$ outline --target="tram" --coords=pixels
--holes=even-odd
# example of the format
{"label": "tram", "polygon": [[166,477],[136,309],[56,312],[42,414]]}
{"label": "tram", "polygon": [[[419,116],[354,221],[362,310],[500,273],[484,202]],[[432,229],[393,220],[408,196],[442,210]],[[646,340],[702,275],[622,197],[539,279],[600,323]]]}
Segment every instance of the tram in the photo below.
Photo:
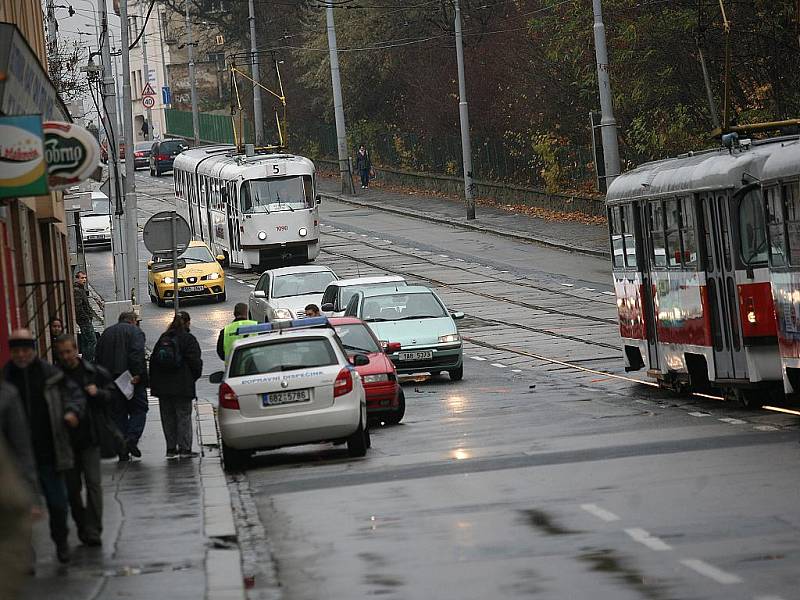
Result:
{"label": "tram", "polygon": [[713,388],[747,406],[760,406],[773,395],[800,388],[800,273],[800,210],[797,183],[800,172],[800,142],[796,136],[753,141],[726,135],[727,146],[645,164],[614,179],[606,195],[614,281],[626,371],[645,369],[664,386],[680,390],[707,391]]}
{"label": "tram", "polygon": [[289,154],[237,154],[234,146],[208,146],[185,151],[175,158],[173,169],[175,194],[179,212],[189,221],[194,238],[205,241],[215,255],[225,255],[226,263],[248,269],[274,264],[295,264],[313,261],[319,255],[319,222],[314,163],[306,158]]}

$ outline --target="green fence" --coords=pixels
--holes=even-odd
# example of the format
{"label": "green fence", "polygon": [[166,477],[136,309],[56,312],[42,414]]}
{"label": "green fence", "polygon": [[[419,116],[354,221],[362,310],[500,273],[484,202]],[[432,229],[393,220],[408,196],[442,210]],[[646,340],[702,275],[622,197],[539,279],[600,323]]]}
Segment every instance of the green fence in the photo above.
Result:
{"label": "green fence", "polygon": [[[213,143],[234,144],[234,133],[231,116],[203,113],[199,113],[199,133],[200,141],[204,143]],[[173,109],[165,109],[167,135],[182,137],[190,140],[193,139],[192,112]],[[245,121],[245,142],[252,142],[254,138],[253,133],[253,127],[251,121]]]}

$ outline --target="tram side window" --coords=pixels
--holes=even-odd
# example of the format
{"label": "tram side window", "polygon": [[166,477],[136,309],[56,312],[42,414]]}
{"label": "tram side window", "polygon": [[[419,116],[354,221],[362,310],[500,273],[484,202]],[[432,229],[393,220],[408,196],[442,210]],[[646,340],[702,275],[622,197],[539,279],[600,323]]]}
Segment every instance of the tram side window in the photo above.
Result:
{"label": "tram side window", "polygon": [[666,254],[670,268],[681,267],[680,221],[680,205],[676,199],[670,199],[665,202],[664,206],[666,213]]}
{"label": "tram side window", "polygon": [[652,255],[653,265],[657,267],[666,267],[667,263],[667,259],[664,232],[664,219],[663,206],[660,200],[649,204],[649,226],[652,243]]}
{"label": "tram side window", "polygon": [[787,242],[789,259],[792,266],[800,266],[800,182],[796,181],[783,186],[784,203],[786,210]]}
{"label": "tram side window", "polygon": [[696,235],[695,216],[693,210],[693,201],[692,197],[684,197],[679,200],[681,208],[681,238],[683,263],[685,267],[691,268],[695,268],[698,262],[698,245]]}
{"label": "tram side window", "polygon": [[622,234],[621,219],[621,207],[612,207],[609,212],[609,220],[611,231],[611,237],[613,257],[613,263],[614,267],[622,268],[624,265],[624,246]]}
{"label": "tram side window", "polygon": [[786,265],[786,242],[784,226],[783,204],[780,195],[780,190],[778,186],[773,186],[764,190],[767,214],[767,221],[769,233],[769,245],[770,265],[778,267]]}
{"label": "tram side window", "polygon": [[627,268],[637,268],[637,262],[635,236],[635,226],[633,216],[633,205],[628,205],[622,208],[622,229],[625,252],[625,263]]}
{"label": "tram side window", "polygon": [[240,188],[240,192],[241,206],[242,213],[247,213],[251,212],[252,208],[252,199],[250,187],[250,182],[243,182]]}
{"label": "tram side window", "polygon": [[739,241],[741,258],[745,265],[751,266],[767,262],[768,248],[766,227],[760,189],[753,189],[743,196],[739,205]]}
{"label": "tram side window", "polygon": [[304,175],[302,176],[304,190],[305,204],[306,208],[313,208],[315,205],[315,196],[314,191],[313,180],[310,175]]}

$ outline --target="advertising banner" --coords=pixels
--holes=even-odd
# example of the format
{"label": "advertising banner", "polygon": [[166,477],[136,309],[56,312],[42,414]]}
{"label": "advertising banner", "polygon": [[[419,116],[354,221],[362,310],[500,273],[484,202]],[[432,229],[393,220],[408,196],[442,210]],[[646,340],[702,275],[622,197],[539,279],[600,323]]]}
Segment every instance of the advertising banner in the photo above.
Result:
{"label": "advertising banner", "polygon": [[0,198],[28,197],[46,195],[48,191],[47,169],[45,159],[42,123],[40,115],[29,115],[25,116],[0,117]]}
{"label": "advertising banner", "polygon": [[50,189],[63,189],[88,178],[99,166],[100,151],[98,143],[92,134],[84,128],[72,123],[48,121],[43,124],[45,156]]}

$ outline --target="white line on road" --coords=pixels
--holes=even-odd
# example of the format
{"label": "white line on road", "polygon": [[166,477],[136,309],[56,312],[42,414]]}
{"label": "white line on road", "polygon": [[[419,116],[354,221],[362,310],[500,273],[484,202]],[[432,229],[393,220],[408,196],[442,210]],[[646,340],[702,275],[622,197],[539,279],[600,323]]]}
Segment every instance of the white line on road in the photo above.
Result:
{"label": "white line on road", "polygon": [[487,359],[483,357],[477,356],[471,356],[468,358],[470,358],[477,361],[486,361]]}
{"label": "white line on road", "polygon": [[728,573],[701,560],[697,559],[684,559],[679,562],[685,566],[700,574],[705,576],[721,584],[729,585],[732,584],[742,583],[743,581],[740,577],[734,574]]}
{"label": "white line on road", "polygon": [[747,422],[743,420],[734,418],[726,417],[722,418],[718,418],[719,421],[731,424],[746,424]]}
{"label": "white line on road", "polygon": [[632,539],[642,544],[655,551],[667,551],[672,550],[672,547],[659,538],[652,535],[644,529],[638,528],[629,528],[624,530]]}
{"label": "white line on road", "polygon": [[754,429],[760,431],[778,431],[778,428],[773,426],[767,425],[758,425],[754,427]]}
{"label": "white line on road", "polygon": [[562,283],[561,284],[562,286],[569,287],[574,287],[574,284]]}
{"label": "white line on road", "polygon": [[512,369],[511,372],[518,373],[520,373],[524,371],[521,369]]}
{"label": "white line on road", "polygon": [[614,296],[616,295],[615,292],[606,291],[602,291],[601,294],[610,296]]}
{"label": "white line on road", "polygon": [[594,288],[590,288],[586,287],[581,289],[584,291],[596,291],[596,289]]}
{"label": "white line on road", "polygon": [[449,258],[449,255],[443,254],[439,254],[439,257],[445,258]]}
{"label": "white line on road", "polygon": [[694,411],[687,413],[691,416],[698,417],[705,417],[712,416],[708,413]]}
{"label": "white line on road", "polygon": [[255,288],[255,284],[247,284],[247,286],[251,288]]}
{"label": "white line on road", "polygon": [[581,509],[597,517],[606,522],[611,522],[620,520],[620,517],[613,513],[595,504],[581,504]]}
{"label": "white line on road", "polygon": [[499,368],[507,368],[507,365],[505,365],[501,363],[491,363],[491,367],[492,366]]}
{"label": "white line on road", "polygon": [[754,597],[754,600],[784,600],[782,597],[774,595],[768,595],[766,596],[758,596]]}

